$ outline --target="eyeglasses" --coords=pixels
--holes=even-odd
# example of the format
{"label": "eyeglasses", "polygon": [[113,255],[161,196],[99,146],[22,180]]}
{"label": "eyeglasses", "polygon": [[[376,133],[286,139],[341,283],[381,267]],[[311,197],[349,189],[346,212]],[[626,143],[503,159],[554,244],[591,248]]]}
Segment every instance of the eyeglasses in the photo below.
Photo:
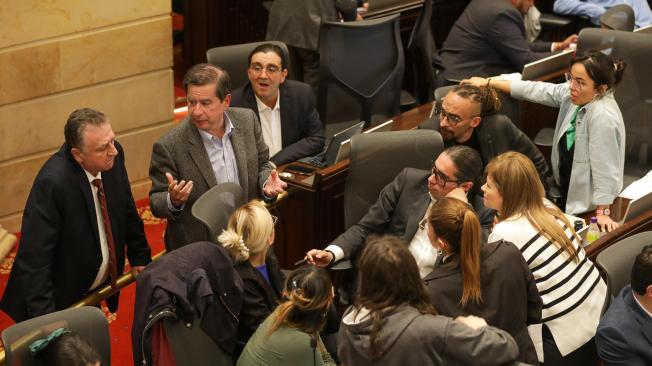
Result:
{"label": "eyeglasses", "polygon": [[[447,118],[450,124],[452,125],[456,125],[466,119],[457,115],[447,112],[441,105],[437,105],[435,109],[435,114],[439,115],[440,120]],[[470,116],[472,117],[468,117],[468,119],[473,118],[478,116]]]}
{"label": "eyeglasses", "polygon": [[425,217],[419,222],[418,226],[420,230],[426,230],[428,223],[427,218]]}
{"label": "eyeglasses", "polygon": [[274,215],[271,215],[272,220],[273,222],[273,226],[277,226],[276,225],[278,221],[278,217]]}
{"label": "eyeglasses", "polygon": [[451,179],[446,175],[436,168],[434,165],[430,173],[436,177],[437,181],[440,185],[444,186],[448,183],[454,183],[458,184],[460,180]]}
{"label": "eyeglasses", "polygon": [[264,66],[260,64],[254,64],[250,66],[250,68],[253,72],[257,74],[261,74],[264,70],[265,71],[269,74],[275,74],[281,71],[281,67],[274,65],[270,65]]}
{"label": "eyeglasses", "polygon": [[585,82],[574,77],[572,75],[570,72],[566,72],[564,75],[566,80],[570,85],[572,88],[573,82],[577,87],[578,92],[580,90],[586,86],[586,84]]}

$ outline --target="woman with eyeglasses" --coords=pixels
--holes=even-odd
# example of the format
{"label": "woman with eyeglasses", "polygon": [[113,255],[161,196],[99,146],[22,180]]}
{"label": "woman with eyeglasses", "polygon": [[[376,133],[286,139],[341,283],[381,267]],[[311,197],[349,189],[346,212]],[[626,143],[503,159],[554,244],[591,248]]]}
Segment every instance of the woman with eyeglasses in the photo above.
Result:
{"label": "woman with eyeglasses", "polygon": [[484,244],[481,241],[481,228],[476,213],[464,202],[454,198],[446,197],[437,201],[428,211],[426,229],[431,245],[439,251],[438,262],[433,271],[424,278],[426,288],[430,301],[441,315],[453,317],[470,314],[484,318],[488,324],[504,330],[513,336],[519,346],[519,361],[531,364],[537,364],[537,353],[528,333],[528,324],[538,324],[541,320],[542,304],[533,276],[518,249],[511,243],[500,240]]}
{"label": "woman with eyeglasses", "polygon": [[622,60],[615,62],[609,57],[597,51],[590,51],[585,55],[572,60],[570,72],[566,74],[567,84],[554,84],[541,82],[496,80],[475,77],[461,82],[476,85],[490,85],[516,98],[560,108],[555,130],[551,156],[551,161],[554,177],[560,188],[559,207],[567,213],[576,214],[595,209],[597,219],[601,230],[611,231],[619,226],[611,218],[609,208],[622,189],[623,181],[625,150],[625,129],[622,114],[614,97],[614,88],[621,81],[626,65]]}
{"label": "woman with eyeglasses", "polygon": [[560,209],[544,200],[544,191],[533,164],[526,156],[516,152],[508,152],[499,156],[487,165],[487,181],[483,188],[485,205],[497,211],[499,219],[490,236],[490,240],[508,240],[516,245],[533,273],[539,293],[543,302],[542,325],[530,328],[530,334],[537,348],[539,358],[546,366],[577,365],[597,365],[594,338],[607,293],[606,286],[599,273],[580,245],[581,241],[568,220]]}
{"label": "woman with eyeglasses", "polygon": [[329,274],[326,270],[313,266],[302,266],[288,275],[283,292],[283,301],[261,324],[250,339],[237,362],[237,366],[271,366],[292,365],[335,366],[336,364],[323,343],[319,333],[326,325],[327,313],[333,298],[333,289]]}
{"label": "woman with eyeglasses", "polygon": [[218,236],[218,241],[229,253],[234,262],[236,270],[242,279],[244,289],[242,309],[239,318],[238,337],[234,354],[239,355],[247,341],[267,316],[272,313],[278,304],[281,296],[283,279],[278,263],[270,249],[274,241],[275,233],[274,228],[277,218],[269,213],[263,202],[259,200],[253,200],[239,208],[231,215],[227,228]]}

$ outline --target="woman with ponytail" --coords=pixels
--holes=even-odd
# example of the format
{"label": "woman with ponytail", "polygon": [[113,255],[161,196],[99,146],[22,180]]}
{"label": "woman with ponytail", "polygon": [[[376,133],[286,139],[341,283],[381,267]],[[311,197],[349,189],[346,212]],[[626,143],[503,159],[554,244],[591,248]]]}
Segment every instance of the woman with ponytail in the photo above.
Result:
{"label": "woman with ponytail", "polygon": [[354,304],[344,314],[338,339],[338,355],[342,364],[355,366],[378,365],[501,365],[516,360],[518,353],[518,348],[512,337],[505,331],[489,326],[483,319],[474,316],[460,317],[454,320],[446,316],[438,315],[428,299],[417,264],[406,243],[396,236],[387,235],[380,237],[372,237],[365,246],[358,262],[358,287]]}
{"label": "woman with ponytail", "polygon": [[237,357],[248,340],[262,322],[278,305],[282,289],[283,277],[276,259],[270,249],[274,241],[274,228],[277,218],[270,214],[261,200],[252,200],[235,211],[230,218],[227,228],[218,236],[218,241],[229,253],[234,262],[235,268],[243,281],[244,292],[242,309],[239,318],[238,337],[234,353]]}
{"label": "woman with ponytail", "polygon": [[283,301],[271,315],[267,317],[247,343],[238,361],[237,366],[251,366],[265,365],[269,366],[293,365],[336,366],[335,362],[325,348],[319,334],[320,330],[324,327],[328,310],[333,298],[333,290],[329,275],[326,270],[313,266],[304,266],[293,271],[286,279],[283,292]]}
{"label": "woman with ponytail", "polygon": [[546,366],[569,365],[586,365],[597,364],[594,337],[600,318],[606,294],[606,285],[593,264],[586,256],[572,225],[559,208],[544,200],[543,186],[537,176],[532,162],[523,155],[515,152],[509,152],[499,156],[487,165],[487,182],[483,187],[485,205],[496,210],[499,218],[490,236],[490,240],[509,240],[518,247],[533,273],[543,302],[542,325],[530,328],[530,334],[536,346],[539,358]]}
{"label": "woman with ponytail", "polygon": [[611,219],[609,208],[622,189],[623,183],[625,152],[625,128],[622,114],[614,97],[614,88],[622,79],[626,66],[623,61],[614,61],[608,56],[598,51],[590,51],[571,62],[571,70],[565,75],[568,83],[556,84],[542,82],[497,80],[475,77],[461,82],[476,85],[489,85],[516,98],[542,104],[560,109],[552,143],[551,162],[555,183],[559,186],[560,197],[556,204],[567,214],[576,214],[594,210],[601,230],[611,231],[619,226]]}
{"label": "woman with ponytail", "polygon": [[519,251],[513,244],[501,240],[485,244],[481,244],[481,228],[476,214],[466,203],[454,198],[444,198],[437,201],[431,208],[427,217],[427,232],[432,245],[439,251],[438,264],[432,272],[424,278],[430,301],[440,314],[452,317],[469,314],[485,318],[488,324],[504,330],[511,334],[519,345],[519,361],[531,364],[537,364],[537,355],[533,344],[528,333],[528,325],[540,323],[542,303],[531,272]]}

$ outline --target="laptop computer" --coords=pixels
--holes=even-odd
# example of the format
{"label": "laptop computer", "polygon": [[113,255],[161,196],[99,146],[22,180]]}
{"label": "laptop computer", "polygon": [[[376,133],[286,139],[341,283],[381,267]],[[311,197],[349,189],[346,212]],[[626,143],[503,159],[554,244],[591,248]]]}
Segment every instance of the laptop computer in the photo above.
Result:
{"label": "laptop computer", "polygon": [[334,134],[327,147],[323,152],[317,155],[298,160],[318,167],[326,167],[331,166],[338,162],[346,159],[349,157],[350,149],[350,141],[351,137],[362,132],[365,122],[362,121],[344,130]]}
{"label": "laptop computer", "polygon": [[525,65],[521,77],[522,80],[534,80],[548,74],[556,72],[560,70],[568,68],[574,56],[575,50],[567,50],[550,56]]}
{"label": "laptop computer", "polygon": [[645,195],[629,202],[622,221],[619,223],[622,224],[627,223],[647,211],[652,210],[652,192],[650,192]]}

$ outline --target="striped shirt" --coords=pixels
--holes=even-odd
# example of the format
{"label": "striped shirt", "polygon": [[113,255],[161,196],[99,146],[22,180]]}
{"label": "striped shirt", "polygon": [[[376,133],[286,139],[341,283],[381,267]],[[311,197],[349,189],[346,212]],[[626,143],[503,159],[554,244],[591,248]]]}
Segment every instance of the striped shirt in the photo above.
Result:
{"label": "striped shirt", "polygon": [[[529,222],[527,218],[518,216],[506,219],[495,226],[489,238],[489,242],[500,239],[512,242],[518,247],[532,272],[543,303],[542,322],[549,328],[557,346],[563,356],[567,355],[587,342],[595,335],[606,293],[606,285],[595,266],[586,256],[578,241],[572,237],[572,232],[558,219],[559,225],[564,228],[566,234],[572,241],[573,245],[578,251],[579,262],[573,261],[571,257],[559,247],[539,233]],[[543,361],[543,352],[537,344],[541,339],[541,326],[529,329],[540,360]]]}

